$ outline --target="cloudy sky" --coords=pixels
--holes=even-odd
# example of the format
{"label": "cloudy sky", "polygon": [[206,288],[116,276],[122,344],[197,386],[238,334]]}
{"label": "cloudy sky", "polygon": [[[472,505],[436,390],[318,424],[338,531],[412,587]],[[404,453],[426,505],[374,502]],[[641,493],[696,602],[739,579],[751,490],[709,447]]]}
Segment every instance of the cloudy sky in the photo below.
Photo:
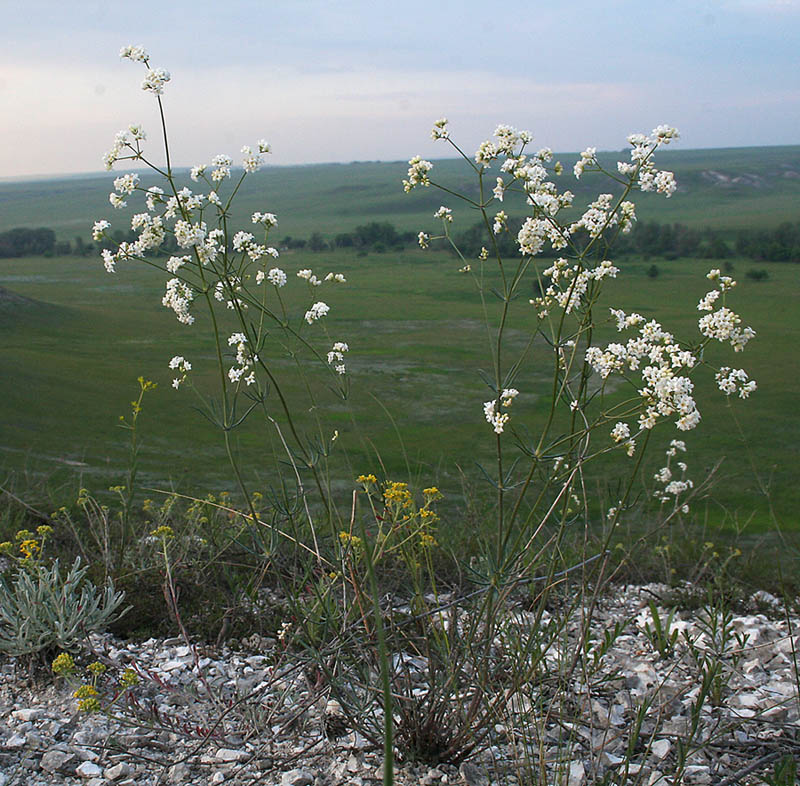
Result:
{"label": "cloudy sky", "polygon": [[122,44],[141,44],[150,52],[152,65],[172,72],[164,97],[175,161],[179,166],[199,163],[222,151],[234,156],[242,145],[265,137],[273,144],[275,164],[407,158],[417,152],[432,158],[446,152],[428,139],[432,121],[447,115],[454,138],[472,150],[501,122],[533,131],[537,144],[568,152],[593,144],[601,149],[620,149],[628,133],[666,123],[680,127],[684,148],[800,144],[800,0],[563,0],[558,4],[536,0],[371,0],[140,0],[134,4],[108,0],[0,0],[4,23],[0,36],[0,177],[97,171],[116,131],[134,122],[143,124],[154,142],[159,128],[155,100],[140,90],[144,67],[118,58]]}

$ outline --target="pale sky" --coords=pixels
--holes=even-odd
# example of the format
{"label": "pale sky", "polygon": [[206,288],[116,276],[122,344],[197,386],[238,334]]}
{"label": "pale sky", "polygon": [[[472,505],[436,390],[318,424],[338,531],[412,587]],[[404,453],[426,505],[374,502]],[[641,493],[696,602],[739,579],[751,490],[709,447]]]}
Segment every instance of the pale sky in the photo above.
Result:
{"label": "pale sky", "polygon": [[155,98],[140,89],[144,66],[118,59],[120,46],[137,43],[148,49],[153,67],[164,67],[173,74],[164,95],[175,166],[203,163],[219,152],[237,156],[240,147],[265,137],[274,146],[270,163],[279,164],[449,156],[451,151],[429,139],[431,123],[443,115],[449,117],[452,136],[471,152],[501,122],[534,132],[535,144],[569,152],[593,145],[600,149],[622,149],[626,135],[665,123],[679,127],[684,148],[800,144],[800,0],[563,0],[559,3],[517,0],[481,3],[476,0],[141,0],[133,4],[107,0],[0,0],[4,25],[0,31],[0,177],[98,171],[117,130],[141,122],[154,144],[159,130]]}

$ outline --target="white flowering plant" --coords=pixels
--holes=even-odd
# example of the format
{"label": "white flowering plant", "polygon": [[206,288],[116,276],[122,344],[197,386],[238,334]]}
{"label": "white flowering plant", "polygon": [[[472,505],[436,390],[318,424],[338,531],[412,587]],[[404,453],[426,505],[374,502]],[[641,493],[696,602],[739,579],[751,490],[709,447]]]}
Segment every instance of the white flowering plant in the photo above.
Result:
{"label": "white flowering plant", "polygon": [[[603,176],[610,185],[579,212],[572,192],[560,184],[565,169],[548,147],[529,153],[532,135],[503,124],[469,156],[453,140],[445,117],[434,123],[431,137],[449,145],[465,160],[478,179],[478,197],[458,193],[435,180],[433,163],[412,157],[403,189],[438,188],[481,217],[487,242],[476,259],[468,259],[461,253],[452,231],[456,210],[443,206],[433,215],[442,221],[442,237],[450,243],[462,261],[461,271],[471,276],[488,316],[492,294],[500,303],[488,321],[492,374],[486,379],[492,397],[483,403],[483,413],[496,438],[496,467],[489,475],[496,490],[498,563],[513,574],[532,542],[531,535],[548,523],[567,523],[577,490],[584,498],[585,519],[584,468],[596,457],[615,451],[633,460],[627,490],[609,516],[613,525],[626,506],[645,447],[655,426],[671,422],[681,433],[696,429],[702,417],[695,396],[695,375],[710,369],[722,393],[747,398],[757,387],[744,369],[712,366],[703,350],[715,341],[741,352],[755,333],[726,302],[737,282],[713,269],[706,276],[714,286],[695,307],[703,314],[697,322],[699,335],[680,339],[652,317],[598,306],[609,284],[625,274],[610,258],[616,236],[630,232],[636,221],[636,207],[631,198],[635,191],[655,192],[669,199],[678,189],[673,173],[656,168],[657,151],[680,137],[676,129],[662,124],[650,133],[629,135],[630,158],[609,171],[601,162],[595,147],[584,149],[571,171],[576,180],[591,174]],[[542,426],[526,408],[531,392],[513,387],[526,371],[533,342],[542,342],[551,349],[552,386],[548,414]],[[532,283],[536,292],[520,327],[530,338],[523,352],[515,357],[508,346],[513,304]],[[509,192],[522,197],[527,211],[515,236],[518,256],[509,258],[501,252],[500,236],[512,231],[507,209],[498,209]],[[599,343],[596,335],[611,328],[623,334],[623,340]],[[433,237],[420,232],[420,243],[425,248]],[[667,487],[667,494],[675,495],[677,487]],[[522,548],[506,548],[512,541]],[[541,425],[538,437],[530,436]]]}
{"label": "white flowering plant", "polygon": [[[487,242],[475,259],[464,256],[452,234],[459,217],[454,206],[442,205],[434,214],[479,294],[489,338],[488,393],[475,403],[475,417],[485,419],[495,465],[483,472],[493,488],[493,522],[484,552],[462,571],[475,586],[464,598],[443,603],[435,573],[437,487],[423,489],[421,505],[406,483],[362,474],[340,514],[328,464],[338,432],[325,428],[310,384],[308,402],[293,401],[284,391],[285,373],[305,375],[308,358],[324,370],[339,397],[348,398],[350,343],[327,331],[332,309],[322,292],[347,282],[341,272],[290,271],[269,239],[279,219],[271,212],[254,212],[248,228],[236,228],[232,206],[244,179],[259,168],[270,149],[265,141],[242,148],[238,169],[229,155],[218,155],[190,170],[191,188],[172,168],[162,97],[170,73],[152,66],[142,47],[124,47],[120,55],[147,68],[142,89],[154,95],[160,115],[165,164],[157,164],[145,151],[146,134],[139,125],[120,132],[104,161],[109,168],[122,161],[140,162],[161,178],[162,185],[145,186],[136,171],[116,178],[110,203],[120,209],[132,198],[144,199],[145,210],[132,216],[135,241],[112,244],[109,221],[96,221],[93,232],[109,275],[130,262],[146,262],[165,273],[164,304],[183,326],[206,325],[213,340],[218,397],[204,400],[205,415],[220,430],[247,511],[234,511],[254,532],[269,529],[269,537],[252,539],[265,549],[265,565],[277,540],[291,543],[296,556],[311,557],[284,585],[295,618],[280,630],[281,645],[304,641],[349,720],[375,743],[386,730],[387,761],[391,761],[391,726],[398,719],[398,739],[406,754],[453,763],[490,744],[499,719],[525,698],[546,663],[544,653],[566,635],[567,619],[544,624],[551,588],[594,563],[596,584],[582,599],[587,628],[606,569],[611,533],[631,502],[646,449],[656,426],[692,432],[701,421],[693,377],[709,370],[722,393],[747,398],[757,385],[742,368],[712,367],[703,350],[714,341],[741,353],[755,333],[728,304],[735,282],[713,269],[707,276],[714,286],[691,311],[699,310],[698,335],[681,340],[654,318],[599,305],[609,285],[625,273],[611,258],[614,240],[636,222],[635,191],[652,191],[671,199],[677,188],[673,174],[655,167],[656,152],[679,137],[668,125],[628,137],[631,159],[608,171],[592,146],[585,149],[571,170],[574,178],[602,175],[610,184],[578,212],[573,192],[557,185],[565,170],[547,147],[530,154],[531,134],[502,125],[469,156],[453,142],[446,119],[435,122],[432,137],[449,145],[466,161],[478,180],[478,196],[461,194],[434,179],[434,164],[415,155],[410,161],[403,189],[438,188],[481,217]],[[232,442],[232,432],[257,412],[284,448],[289,473],[263,515],[255,508]],[[592,508],[584,473],[588,464],[614,453],[628,470],[617,501],[605,514],[607,536],[599,553],[576,565],[563,563],[561,545],[568,526],[578,521],[588,529]],[[683,463],[670,461],[656,476],[658,499],[675,516],[685,513],[695,487]],[[545,419],[533,415],[533,391],[525,386],[534,343],[550,353]],[[402,610],[384,612],[374,575],[387,564],[395,565],[411,598]],[[504,615],[511,593],[525,585],[536,585],[532,624],[517,634]],[[173,374],[173,388],[189,387],[203,360],[176,353],[164,362]],[[516,225],[509,193],[521,195],[527,211],[514,235],[518,254],[503,255],[498,238]],[[317,417],[313,434],[304,436],[294,413],[303,406]],[[568,681],[585,651],[580,640],[561,664]],[[509,339],[514,318],[523,322],[513,330],[526,334],[526,347],[515,355]],[[163,261],[158,253],[169,237],[181,250]],[[625,337],[610,343],[597,342],[598,333],[615,329]],[[533,288],[523,314],[511,306]],[[682,441],[672,440],[668,460],[686,448]],[[417,237],[423,250],[434,238],[423,230]],[[318,536],[317,518],[328,524],[325,540]],[[302,289],[302,297],[288,297],[290,285]],[[422,654],[409,666],[408,651]]]}
{"label": "white flowering plant", "polygon": [[[279,358],[294,360],[292,373],[305,374],[304,356],[317,363],[330,377],[329,387],[343,400],[349,395],[349,378],[345,354],[351,350],[349,344],[326,330],[330,309],[323,291],[347,283],[343,273],[331,271],[317,275],[310,268],[292,272],[279,262],[280,253],[270,242],[270,234],[279,222],[274,212],[253,212],[247,229],[234,228],[232,204],[245,178],[260,169],[271,146],[264,140],[242,147],[238,168],[231,157],[222,153],[191,169],[187,179],[172,166],[163,99],[170,72],[152,66],[150,55],[141,46],[125,46],[119,56],[143,65],[147,71],[141,89],[154,95],[160,115],[164,162],[159,163],[145,150],[146,132],[137,124],[119,132],[103,161],[108,169],[124,162],[143,165],[160,179],[160,185],[144,185],[137,171],[118,176],[108,200],[119,210],[135,198],[142,199],[144,210],[133,215],[130,225],[137,239],[115,243],[110,221],[95,221],[91,235],[102,247],[102,262],[109,275],[129,263],[146,263],[165,272],[163,303],[182,325],[193,326],[201,318],[213,335],[218,392],[215,398],[202,397],[205,416],[221,430],[243,499],[252,500],[234,456],[231,433],[254,413],[261,412],[290,455],[301,489],[300,470],[307,470],[326,510],[331,510],[322,464],[337,434],[325,434],[318,420],[311,435],[303,435],[292,413],[301,408],[284,394]],[[176,353],[164,363],[173,373],[173,388],[191,387],[200,395],[191,380],[201,364],[195,359]],[[162,246],[173,240],[179,252],[163,260]],[[311,385],[306,385],[310,399],[303,408],[314,413],[317,405]],[[250,503],[250,523],[259,519]]]}

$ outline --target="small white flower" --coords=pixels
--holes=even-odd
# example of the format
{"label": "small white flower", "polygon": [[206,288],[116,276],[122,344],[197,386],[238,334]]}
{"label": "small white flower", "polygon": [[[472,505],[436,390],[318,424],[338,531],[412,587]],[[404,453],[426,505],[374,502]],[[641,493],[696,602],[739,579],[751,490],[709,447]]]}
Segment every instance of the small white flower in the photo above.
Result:
{"label": "small white flower", "polygon": [[409,160],[408,180],[403,180],[404,190],[409,193],[415,186],[421,185],[426,187],[430,185],[428,173],[433,167],[432,163],[423,159],[418,155]]}
{"label": "small white flower", "polygon": [[172,78],[168,70],[161,68],[149,69],[141,86],[143,91],[150,92],[156,95],[162,95],[164,85]]}
{"label": "small white flower", "polygon": [[109,273],[114,273],[115,271],[116,258],[114,254],[107,249],[103,249],[101,253],[105,269]]}
{"label": "small white flower", "polygon": [[615,443],[619,443],[629,439],[630,437],[630,428],[626,422],[617,422],[611,432],[611,436]]}
{"label": "small white flower", "polygon": [[145,49],[141,46],[135,45],[128,45],[122,47],[120,51],[120,58],[126,58],[133,61],[144,62],[149,59],[149,56]]}
{"label": "small white flower", "polygon": [[448,119],[443,117],[434,123],[431,133],[431,138],[434,140],[445,139],[449,138],[449,132],[447,129]]}
{"label": "small white flower", "polygon": [[277,287],[283,287],[287,282],[287,274],[281,269],[276,267],[269,270],[267,278],[270,283]]}
{"label": "small white flower", "polygon": [[94,222],[92,233],[93,240],[100,241],[103,237],[106,229],[110,228],[110,223],[105,220],[102,220]]}
{"label": "small white flower", "polygon": [[169,273],[176,273],[184,265],[190,262],[191,258],[188,256],[179,257],[173,256],[167,260],[165,266]]}
{"label": "small white flower", "polygon": [[329,313],[330,307],[325,303],[320,301],[313,304],[311,308],[305,313],[305,319],[308,324],[312,324]]}
{"label": "small white flower", "polygon": [[268,228],[276,226],[278,222],[276,216],[271,213],[254,212],[251,219],[253,224],[261,224]]}
{"label": "small white flower", "polygon": [[583,172],[586,167],[597,163],[596,156],[596,148],[592,147],[589,147],[581,153],[581,157],[574,166],[573,172],[576,179],[580,179]]}

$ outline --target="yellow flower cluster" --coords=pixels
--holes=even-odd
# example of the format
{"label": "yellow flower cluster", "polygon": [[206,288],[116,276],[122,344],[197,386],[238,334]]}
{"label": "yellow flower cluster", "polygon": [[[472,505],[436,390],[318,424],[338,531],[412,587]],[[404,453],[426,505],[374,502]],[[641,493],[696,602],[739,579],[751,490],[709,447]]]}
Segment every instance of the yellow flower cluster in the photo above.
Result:
{"label": "yellow flower cluster", "polygon": [[75,698],[79,699],[78,704],[78,710],[89,714],[97,712],[102,708],[98,697],[100,694],[94,686],[87,684],[83,684],[72,694]]}
{"label": "yellow flower cluster", "polygon": [[426,532],[421,532],[420,535],[419,545],[423,548],[428,548],[437,546],[438,544],[434,536]]}
{"label": "yellow flower cluster", "polygon": [[[15,535],[15,540],[19,545],[19,551],[23,554],[22,559],[25,560],[31,559],[42,552],[42,548],[47,537],[53,532],[53,528],[48,525],[40,525],[37,529],[35,534],[27,529],[21,529]],[[15,545],[10,541],[5,541],[0,544],[0,554],[12,554]]]}
{"label": "yellow flower cluster", "polygon": [[89,684],[83,684],[76,689],[73,694],[74,697],[80,699],[95,697],[100,695],[96,688]]}
{"label": "yellow flower cluster", "polygon": [[403,482],[389,482],[386,487],[383,494],[387,506],[392,505],[401,508],[407,508],[413,506],[413,498],[408,488],[408,484]]}
{"label": "yellow flower cluster", "polygon": [[343,547],[350,548],[355,551],[357,551],[361,549],[363,545],[362,539],[359,537],[345,531],[341,531],[339,534],[339,539]]}
{"label": "yellow flower cluster", "polygon": [[74,660],[70,654],[66,653],[61,653],[52,661],[51,668],[54,674],[59,675],[67,675],[74,672],[76,667]]}
{"label": "yellow flower cluster", "polygon": [[425,525],[431,525],[439,520],[439,516],[434,511],[427,508],[423,508],[419,510],[419,515],[421,522]]}
{"label": "yellow flower cluster", "polygon": [[124,688],[129,688],[139,684],[140,680],[136,671],[132,668],[128,667],[123,672],[120,678],[120,685]]}
{"label": "yellow flower cluster", "polygon": [[[432,531],[439,520],[438,514],[430,507],[434,501],[442,499],[443,495],[436,486],[424,488],[422,492],[424,503],[418,507],[407,482],[387,481],[379,485],[383,487],[381,494],[386,511],[380,516],[376,510],[378,528],[377,543],[381,545],[378,553],[389,553],[403,547],[404,543],[414,543],[425,550],[439,545]],[[359,475],[356,479],[368,494],[378,483],[376,476],[370,473]],[[355,544],[362,545],[359,539],[343,531],[339,536],[343,545]]]}
{"label": "yellow flower cluster", "polygon": [[32,539],[28,539],[20,543],[20,550],[26,559],[30,559],[31,558],[41,551],[41,547],[38,541]]}

